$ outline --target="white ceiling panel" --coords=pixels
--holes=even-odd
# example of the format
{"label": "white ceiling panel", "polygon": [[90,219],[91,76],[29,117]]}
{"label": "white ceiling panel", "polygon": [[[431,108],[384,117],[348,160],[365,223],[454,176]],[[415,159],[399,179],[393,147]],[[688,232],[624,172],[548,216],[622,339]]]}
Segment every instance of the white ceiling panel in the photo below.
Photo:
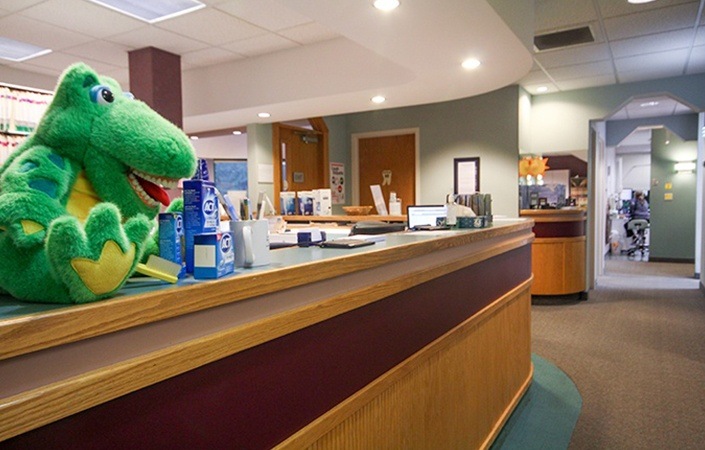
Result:
{"label": "white ceiling panel", "polygon": [[106,40],[135,49],[151,46],[179,55],[190,52],[204,49],[210,47],[205,43],[197,40],[182,36],[178,34],[151,26],[147,26],[131,32],[112,36]]}
{"label": "white ceiling panel", "polygon": [[[698,27],[696,35],[696,37],[694,45],[698,46],[703,45],[705,45],[705,25]],[[703,23],[702,20],[701,23]]]}
{"label": "white ceiling panel", "polygon": [[41,3],[46,0],[0,0],[0,9],[15,12],[20,11],[31,6]]}
{"label": "white ceiling panel", "polygon": [[591,1],[569,2],[562,0],[536,0],[535,5],[535,28],[538,34],[547,31],[553,31],[558,29],[570,27],[572,25],[596,20],[597,16]]}
{"label": "white ceiling panel", "polygon": [[268,34],[242,40],[221,46],[224,48],[245,56],[251,57],[274,52],[298,46],[298,44],[290,40],[274,34]]}
{"label": "white ceiling panel", "polygon": [[84,62],[95,69],[97,71],[104,72],[118,67],[115,65],[111,65],[96,61],[83,57],[79,57],[60,52],[53,52],[33,59],[31,59],[32,65],[61,72],[70,65],[79,62]]}
{"label": "white ceiling panel", "polygon": [[698,3],[687,3],[685,4],[650,10],[633,14],[628,16],[621,16],[604,20],[607,35],[610,40],[624,39],[649,34],[664,32],[677,29],[689,28],[693,28],[697,20]]}
{"label": "white ceiling panel", "polygon": [[279,31],[278,34],[300,44],[311,44],[328,40],[340,37],[340,35],[317,23],[314,22],[305,24]]}
{"label": "white ceiling panel", "polygon": [[619,72],[640,71],[647,72],[651,70],[672,69],[677,69],[682,74],[685,67],[686,59],[688,55],[688,50],[684,49],[637,55],[628,57],[615,59],[615,63],[616,67]]}
{"label": "white ceiling panel", "polygon": [[593,77],[612,74],[614,71],[611,61],[600,61],[596,62],[566,66],[555,68],[550,71],[551,76],[555,79],[565,80],[590,77]]}
{"label": "white ceiling panel", "polygon": [[266,30],[262,29],[221,11],[213,9],[202,9],[189,14],[183,15],[157,24],[156,26],[211,45],[220,45],[265,34]]}
{"label": "white ceiling panel", "polygon": [[668,32],[649,35],[633,38],[613,41],[611,44],[612,51],[615,58],[666,51],[682,49],[686,49],[691,45],[693,38],[693,28],[687,28]]}
{"label": "white ceiling panel", "polygon": [[55,50],[71,47],[89,42],[93,39],[91,37],[62,28],[22,16],[18,14],[14,14],[0,19],[0,31],[1,35],[12,39]]}
{"label": "white ceiling panel", "polygon": [[73,47],[67,48],[62,52],[80,58],[85,58],[115,66],[124,67],[128,66],[128,52],[129,48],[126,46],[106,41],[96,40],[92,42]]}
{"label": "white ceiling panel", "polygon": [[701,45],[703,46],[694,47],[691,53],[689,63],[685,73],[692,74],[701,73],[705,72],[705,45]]}
{"label": "white ceiling panel", "polygon": [[277,31],[313,22],[310,18],[298,13],[275,0],[230,0],[218,4],[215,8],[228,13],[252,24],[266,29],[270,31]]}
{"label": "white ceiling panel", "polygon": [[657,69],[653,68],[647,71],[643,71],[639,70],[633,71],[620,72],[618,76],[620,83],[628,83],[651,80],[654,75],[658,78],[656,79],[673,77],[682,75],[682,72],[675,68],[664,67]]}
{"label": "white ceiling panel", "polygon": [[183,54],[181,58],[182,64],[182,69],[186,70],[197,67],[213,65],[237,60],[243,58],[243,55],[239,55],[225,49],[214,47],[210,47],[205,49]]}
{"label": "white ceiling panel", "polygon": [[606,74],[604,75],[592,76],[580,78],[561,80],[557,80],[557,84],[560,89],[564,91],[589,88],[599,86],[614,84],[616,83],[616,77],[612,74]]}
{"label": "white ceiling panel", "polygon": [[641,4],[631,4],[626,1],[604,0],[598,0],[598,3],[601,14],[604,18],[609,18],[617,16],[624,16],[650,10],[654,10],[672,6],[690,3],[698,3],[699,0],[661,0],[649,3]]}
{"label": "white ceiling panel", "polygon": [[49,0],[21,11],[20,15],[59,26],[66,29],[84,34],[97,38],[103,38],[115,34],[127,32],[143,26],[144,22],[138,20],[104,7],[82,0]]}
{"label": "white ceiling panel", "polygon": [[544,51],[536,54],[535,57],[541,64],[545,68],[552,68],[570,65],[578,63],[584,63],[601,61],[610,59],[610,52],[607,44],[587,44],[549,51]]}

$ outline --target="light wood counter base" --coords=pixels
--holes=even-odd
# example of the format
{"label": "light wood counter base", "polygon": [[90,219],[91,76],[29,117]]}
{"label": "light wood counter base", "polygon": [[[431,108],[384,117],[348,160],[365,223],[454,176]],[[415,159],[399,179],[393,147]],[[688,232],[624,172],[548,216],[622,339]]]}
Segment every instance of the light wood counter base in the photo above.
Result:
{"label": "light wood counter base", "polygon": [[[227,441],[232,448],[272,448],[328,447],[330,441],[342,445],[363,439],[375,448],[418,441],[419,448],[467,441],[470,449],[489,445],[525,389],[531,376],[529,314],[531,221],[510,221],[487,229],[436,234],[411,234],[355,252],[332,253],[326,249],[290,249],[299,256],[311,254],[311,262],[245,272],[232,278],[151,291],[86,306],[62,308],[30,316],[0,320],[0,334],[9,345],[0,364],[0,440],[6,448],[26,448],[40,444],[58,448],[111,448],[138,443],[147,447],[178,445],[205,448]],[[387,417],[386,438],[377,430],[379,413]],[[286,261],[287,249],[273,252]],[[400,421],[388,416],[394,410]]]}

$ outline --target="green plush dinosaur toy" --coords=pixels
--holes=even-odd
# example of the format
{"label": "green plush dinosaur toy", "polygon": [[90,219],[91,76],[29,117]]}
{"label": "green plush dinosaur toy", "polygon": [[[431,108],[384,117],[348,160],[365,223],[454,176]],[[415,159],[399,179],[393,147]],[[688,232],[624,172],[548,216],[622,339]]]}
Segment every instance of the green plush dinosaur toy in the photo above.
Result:
{"label": "green plush dinosaur toy", "polygon": [[58,83],[54,97],[37,128],[0,168],[0,293],[8,293],[17,299],[49,303],[83,303],[109,297],[115,294],[132,274],[144,251],[161,204],[169,205],[169,197],[164,188],[174,188],[180,178],[190,177],[195,171],[196,157],[188,139],[181,130],[128,93],[123,93],[118,83],[110,78],[99,76],[85,64],[79,63],[67,68]]}

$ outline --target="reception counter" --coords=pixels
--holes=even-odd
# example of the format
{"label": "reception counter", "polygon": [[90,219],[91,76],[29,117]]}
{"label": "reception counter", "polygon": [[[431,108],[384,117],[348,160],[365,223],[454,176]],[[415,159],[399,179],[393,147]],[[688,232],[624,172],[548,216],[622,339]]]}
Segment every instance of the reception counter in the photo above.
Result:
{"label": "reception counter", "polygon": [[288,448],[488,448],[528,386],[532,375],[530,351],[531,220],[498,220],[488,229],[390,234],[385,242],[357,249],[290,248],[272,251],[272,264],[266,268],[241,270],[226,278],[201,283],[187,278],[174,287],[134,282],[113,299],[86,305],[66,306],[25,304],[0,296],[0,448],[226,448],[249,449]]}
{"label": "reception counter", "polygon": [[532,267],[534,278],[531,290],[532,295],[557,295],[578,294],[584,298],[586,286],[585,264],[586,252],[586,214],[583,209],[575,208],[565,208],[567,209],[521,210],[520,216],[533,219],[535,223],[533,230],[536,237],[532,245]]}

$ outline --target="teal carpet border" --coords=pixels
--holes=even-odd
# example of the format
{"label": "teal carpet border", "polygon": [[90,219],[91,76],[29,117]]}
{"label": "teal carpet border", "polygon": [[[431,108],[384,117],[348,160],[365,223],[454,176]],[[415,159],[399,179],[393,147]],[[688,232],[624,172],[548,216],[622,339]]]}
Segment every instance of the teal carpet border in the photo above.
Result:
{"label": "teal carpet border", "polygon": [[567,449],[582,406],[582,399],[574,383],[565,373],[552,363],[536,354],[532,354],[532,361],[534,365],[533,381],[520,401],[491,447],[492,450],[532,450]]}

